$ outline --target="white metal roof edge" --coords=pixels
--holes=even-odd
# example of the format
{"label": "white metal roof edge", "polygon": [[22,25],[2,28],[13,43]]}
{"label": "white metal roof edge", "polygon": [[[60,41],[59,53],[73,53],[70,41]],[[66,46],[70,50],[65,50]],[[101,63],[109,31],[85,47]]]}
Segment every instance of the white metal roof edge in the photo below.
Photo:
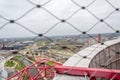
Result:
{"label": "white metal roof edge", "polygon": [[[105,45],[102,45],[99,43],[92,46],[86,48],[78,52],[68,59],[63,65],[64,66],[70,66],[85,67],[89,67],[89,65],[92,59],[100,52],[106,48],[115,44],[120,43],[120,38],[117,39],[108,41],[107,41],[103,44]],[[84,78],[81,77],[74,76],[62,75],[58,75],[57,73],[57,77],[56,75],[53,80],[74,80],[72,79],[79,80]],[[85,56],[89,57],[87,58],[82,58]]]}

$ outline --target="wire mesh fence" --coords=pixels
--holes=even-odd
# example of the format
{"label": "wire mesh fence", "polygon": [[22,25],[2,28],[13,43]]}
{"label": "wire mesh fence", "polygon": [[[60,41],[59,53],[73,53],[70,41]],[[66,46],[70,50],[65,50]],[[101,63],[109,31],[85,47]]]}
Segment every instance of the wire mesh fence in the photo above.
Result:
{"label": "wire mesh fence", "polygon": [[[71,36],[68,38],[74,38],[76,35],[75,39],[83,40],[85,47],[90,45],[90,41],[92,45],[98,43],[102,44],[98,46],[94,49],[102,45],[107,46],[109,46],[103,42],[107,40],[114,39],[117,35],[117,38],[120,34],[120,25],[119,21],[120,13],[120,1],[118,0],[69,0],[65,0],[67,1],[61,0],[41,0],[43,1],[37,0],[18,0],[20,1],[12,0],[1,0],[0,3],[1,7],[0,8],[0,37],[2,41],[2,39],[15,38],[20,38],[18,37],[28,38],[34,41],[39,40],[46,39],[50,41],[51,43],[56,41],[53,36],[61,37],[59,36],[66,36],[64,37]],[[102,41],[101,41],[96,37],[97,35],[95,34],[107,35],[108,37]],[[114,56],[114,55],[109,57],[109,59],[104,63],[108,63]],[[90,55],[94,50],[87,55],[87,56],[77,55],[84,58]],[[111,51],[116,52],[116,50],[111,48]],[[73,66],[76,66],[77,62],[76,64]]]}

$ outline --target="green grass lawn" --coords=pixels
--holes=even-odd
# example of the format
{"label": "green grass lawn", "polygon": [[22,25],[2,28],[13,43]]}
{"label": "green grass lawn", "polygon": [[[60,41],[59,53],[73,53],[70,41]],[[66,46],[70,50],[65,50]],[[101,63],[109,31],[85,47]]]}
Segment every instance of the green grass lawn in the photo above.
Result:
{"label": "green grass lawn", "polygon": [[43,42],[42,41],[38,41],[36,42],[37,46],[42,46],[43,44]]}
{"label": "green grass lawn", "polygon": [[54,62],[49,61],[48,60],[46,64],[50,66],[53,66],[54,64]]}
{"label": "green grass lawn", "polygon": [[4,64],[6,65],[4,66],[11,67],[15,66],[15,63],[12,61],[8,61]]}
{"label": "green grass lawn", "polygon": [[22,58],[24,56],[18,55],[13,58],[19,59],[17,58]]}
{"label": "green grass lawn", "polygon": [[18,63],[15,68],[18,70],[21,70],[27,66],[21,61],[17,60],[16,61],[15,59],[16,63]]}
{"label": "green grass lawn", "polygon": [[18,55],[12,58],[12,62],[13,60],[16,64],[15,69],[20,70],[26,67],[26,66],[23,62],[19,60],[19,59],[24,57],[22,55]]}

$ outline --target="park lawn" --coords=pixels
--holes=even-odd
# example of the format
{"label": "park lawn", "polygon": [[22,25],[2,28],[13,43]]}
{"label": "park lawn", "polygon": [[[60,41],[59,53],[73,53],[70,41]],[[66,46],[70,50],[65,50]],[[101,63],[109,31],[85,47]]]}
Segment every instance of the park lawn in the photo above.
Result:
{"label": "park lawn", "polygon": [[8,61],[5,63],[5,66],[10,67],[16,66],[15,65],[14,61],[10,61],[12,60]]}

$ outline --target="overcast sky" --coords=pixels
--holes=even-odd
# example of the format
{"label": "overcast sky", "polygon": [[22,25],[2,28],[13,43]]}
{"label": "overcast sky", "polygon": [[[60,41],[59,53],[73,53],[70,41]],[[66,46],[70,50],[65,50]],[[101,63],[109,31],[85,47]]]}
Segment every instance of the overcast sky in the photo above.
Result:
{"label": "overcast sky", "polygon": [[[17,22],[25,26],[31,30],[37,33],[44,33],[55,24],[61,21],[58,20],[43,9],[41,8],[36,8],[31,11],[24,17],[18,20]],[[32,4],[31,4],[26,0],[0,0],[0,16],[2,16],[10,20],[14,20],[19,18],[20,17],[29,10],[34,7]],[[48,10],[60,19],[66,19],[79,9],[80,8],[76,5],[70,0],[51,0],[49,3],[43,6],[45,8]],[[92,26],[99,21],[88,12],[89,11],[83,10],[81,10],[78,12],[68,20],[67,21],[78,28],[79,30],[84,31],[88,31],[91,27]],[[9,24],[0,30],[0,38],[11,37],[22,37],[35,36],[35,35],[28,31],[16,24]],[[115,9],[104,0],[96,0],[93,4],[86,8],[89,10],[97,16],[98,18],[103,19],[109,15],[109,14],[115,10]],[[56,36],[63,35],[75,35],[80,34],[80,33],[69,25],[65,23],[59,23],[56,27],[46,34],[47,35],[58,35]],[[111,25],[112,25],[115,30],[120,30],[120,11],[115,11],[110,17],[105,20],[105,21]],[[102,33],[115,32],[110,28],[104,23],[98,23],[95,27],[88,32],[89,33]],[[78,4],[82,6],[86,6],[94,0],[73,0]],[[120,0],[109,0],[113,5],[114,7],[119,8],[120,8]],[[49,0],[30,0],[35,4],[43,4],[47,2]],[[0,19],[0,27],[6,23],[7,23],[7,21],[1,18]]]}

